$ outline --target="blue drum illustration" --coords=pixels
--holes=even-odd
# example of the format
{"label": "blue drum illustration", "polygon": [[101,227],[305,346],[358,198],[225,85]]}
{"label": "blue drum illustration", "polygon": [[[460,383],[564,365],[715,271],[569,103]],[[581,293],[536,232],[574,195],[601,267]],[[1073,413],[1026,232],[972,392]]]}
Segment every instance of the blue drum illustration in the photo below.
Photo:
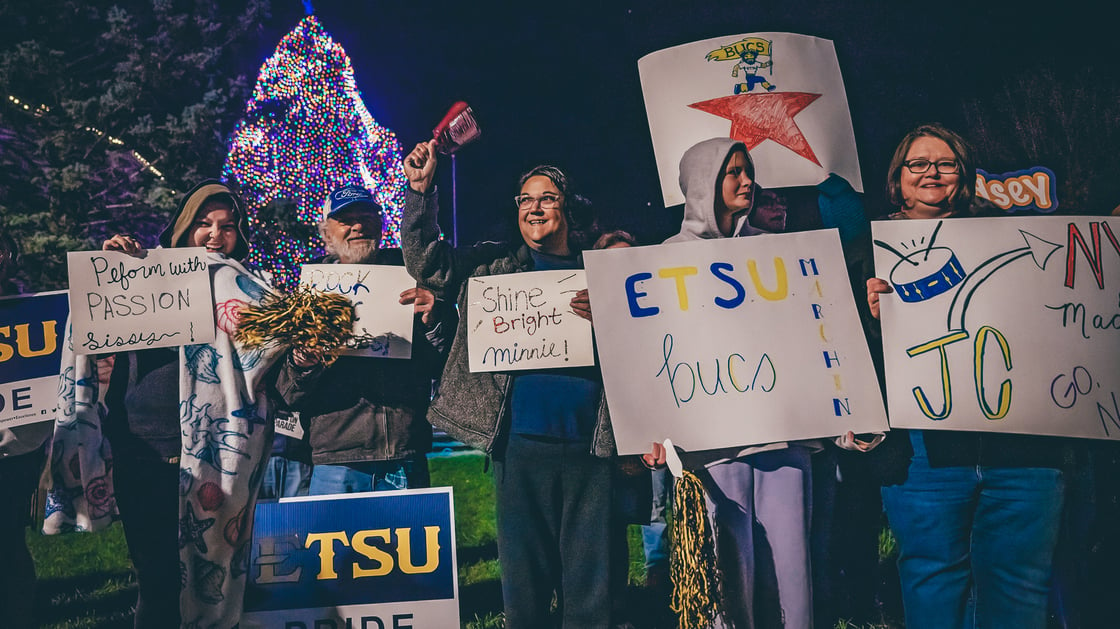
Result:
{"label": "blue drum illustration", "polygon": [[901,299],[905,302],[918,302],[930,299],[948,291],[962,282],[967,276],[953,250],[947,247],[929,247],[902,257],[891,270],[890,282]]}

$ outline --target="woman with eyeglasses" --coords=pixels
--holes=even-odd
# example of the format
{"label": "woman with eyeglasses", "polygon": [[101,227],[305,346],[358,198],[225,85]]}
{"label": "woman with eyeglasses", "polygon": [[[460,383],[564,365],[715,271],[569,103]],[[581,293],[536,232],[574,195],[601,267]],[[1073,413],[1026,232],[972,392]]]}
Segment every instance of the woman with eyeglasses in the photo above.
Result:
{"label": "woman with eyeglasses", "polygon": [[[428,421],[456,438],[493,456],[497,509],[498,544],[506,625],[508,629],[533,629],[556,626],[550,614],[554,591],[558,604],[557,615],[566,629],[605,629],[611,626],[611,531],[612,460],[615,448],[598,367],[470,373],[467,351],[468,317],[460,319],[438,392],[430,407]],[[420,143],[403,161],[410,185],[406,193],[401,230],[405,265],[412,276],[442,298],[456,300],[462,313],[467,311],[467,282],[474,277],[531,271],[582,268],[581,251],[594,243],[594,223],[589,205],[572,190],[568,177],[555,166],[539,166],[522,175],[515,203],[521,243],[484,243],[456,249],[440,237],[437,194],[432,184],[436,163],[434,144]],[[571,299],[571,308],[584,319],[592,317],[585,289]]]}
{"label": "woman with eyeglasses", "polygon": [[[883,504],[900,549],[898,564],[907,628],[1005,627],[1018,629],[1045,628],[1051,566],[1058,534],[1064,491],[1061,442],[1053,438],[999,433],[895,429],[879,449],[869,454],[881,475]],[[972,150],[963,138],[943,126],[934,124],[919,126],[904,137],[891,160],[887,184],[889,201],[899,209],[884,219],[946,219],[970,215],[976,179]],[[864,265],[869,316],[878,320],[880,295],[892,291],[887,281],[871,276],[870,255]],[[882,378],[881,336],[876,321],[866,319],[869,340]]]}

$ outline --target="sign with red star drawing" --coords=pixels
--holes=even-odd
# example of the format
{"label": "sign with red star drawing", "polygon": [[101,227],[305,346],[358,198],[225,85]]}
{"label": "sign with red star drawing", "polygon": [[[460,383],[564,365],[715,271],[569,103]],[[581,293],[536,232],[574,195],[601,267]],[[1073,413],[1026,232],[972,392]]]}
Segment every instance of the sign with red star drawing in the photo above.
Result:
{"label": "sign with red star drawing", "polygon": [[710,137],[730,137],[744,142],[754,158],[758,182],[766,188],[817,185],[833,172],[848,180],[856,191],[863,191],[854,134],[835,48],[829,40],[788,33],[752,33],[709,39],[654,52],[639,60],[638,65],[665,205],[684,203],[678,184],[678,162],[687,147]]}

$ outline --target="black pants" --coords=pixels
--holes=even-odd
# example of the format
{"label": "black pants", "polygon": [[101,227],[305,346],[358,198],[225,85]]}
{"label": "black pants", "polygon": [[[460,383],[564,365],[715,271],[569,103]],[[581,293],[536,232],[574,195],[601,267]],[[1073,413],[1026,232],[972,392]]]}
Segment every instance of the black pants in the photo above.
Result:
{"label": "black pants", "polygon": [[16,628],[34,627],[33,616],[36,578],[33,561],[26,544],[26,529],[30,521],[31,499],[37,487],[44,460],[43,450],[0,459],[0,556],[3,562],[3,568],[0,572],[0,625]]}
{"label": "black pants", "polygon": [[612,461],[590,455],[588,444],[549,441],[514,435],[510,439],[502,460],[495,462],[498,544],[507,629],[544,629],[554,625],[549,615],[553,592],[557,593],[563,629],[608,629],[611,623],[612,577],[611,545],[613,522],[611,515]]}
{"label": "black pants", "polygon": [[179,522],[179,464],[150,459],[144,460],[121,454],[115,457],[113,471],[117,505],[119,509],[130,556],[135,570],[139,588],[135,616],[135,629],[163,629],[180,626],[179,603],[181,579],[180,575],[178,534]]}

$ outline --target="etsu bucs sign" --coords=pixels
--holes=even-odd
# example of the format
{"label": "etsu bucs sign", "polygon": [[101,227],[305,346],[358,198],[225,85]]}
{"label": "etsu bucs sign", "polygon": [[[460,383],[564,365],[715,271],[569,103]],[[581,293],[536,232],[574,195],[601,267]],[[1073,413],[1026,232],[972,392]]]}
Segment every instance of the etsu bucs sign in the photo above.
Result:
{"label": "etsu bucs sign", "polygon": [[430,489],[299,498],[257,506],[242,627],[289,629],[410,629],[459,627],[452,496],[450,487]]}

